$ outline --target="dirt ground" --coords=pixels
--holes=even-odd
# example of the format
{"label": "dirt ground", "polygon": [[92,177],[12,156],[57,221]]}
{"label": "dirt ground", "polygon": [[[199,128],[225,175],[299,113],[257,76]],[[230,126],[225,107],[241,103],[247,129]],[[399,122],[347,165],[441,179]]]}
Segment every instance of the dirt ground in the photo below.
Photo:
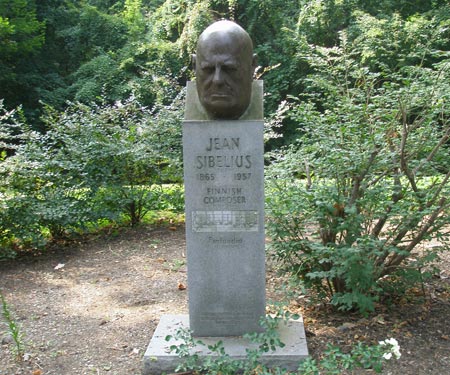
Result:
{"label": "dirt ground", "polygon": [[[0,263],[0,288],[24,335],[25,355],[23,361],[17,361],[11,352],[13,344],[5,325],[0,326],[0,375],[51,375],[82,374],[127,375],[140,374],[142,357],[161,315],[168,313],[187,313],[187,301],[184,228],[180,227],[127,229],[113,235],[97,235],[81,242],[58,246],[42,255],[23,257],[14,261]],[[375,313],[366,318],[353,314],[338,314],[321,305],[310,306],[306,302],[308,297],[304,296],[288,301],[292,310],[303,313],[310,355],[319,358],[327,343],[337,344],[344,349],[350,344],[359,341],[373,343],[392,337],[399,341],[402,355],[401,360],[389,362],[382,373],[394,375],[450,374],[450,255],[445,253],[440,267],[445,270],[425,285],[425,299],[420,289],[392,306],[380,305]],[[269,261],[267,276],[267,294],[269,300],[280,300],[286,297],[278,290],[280,280]],[[369,370],[358,372],[362,374],[374,374]]]}

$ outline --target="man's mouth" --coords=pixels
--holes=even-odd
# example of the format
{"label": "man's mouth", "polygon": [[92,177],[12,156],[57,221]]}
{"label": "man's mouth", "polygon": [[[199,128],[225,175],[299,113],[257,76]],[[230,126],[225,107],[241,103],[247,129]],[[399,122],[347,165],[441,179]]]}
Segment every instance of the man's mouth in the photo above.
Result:
{"label": "man's mouth", "polygon": [[232,95],[227,93],[212,93],[210,96],[210,98],[214,100],[219,100],[228,99],[233,96]]}

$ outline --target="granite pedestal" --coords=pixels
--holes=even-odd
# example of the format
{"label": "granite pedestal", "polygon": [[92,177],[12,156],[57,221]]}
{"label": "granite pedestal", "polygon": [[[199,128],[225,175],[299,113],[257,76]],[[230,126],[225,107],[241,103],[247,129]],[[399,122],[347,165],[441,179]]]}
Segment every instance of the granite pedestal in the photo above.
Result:
{"label": "granite pedestal", "polygon": [[190,326],[194,336],[235,336],[260,330],[259,321],[265,313],[265,281],[263,147],[263,121],[186,121],[183,125],[183,143],[188,281]]}
{"label": "granite pedestal", "polygon": [[[157,375],[174,373],[175,368],[183,361],[175,354],[170,352],[170,346],[181,343],[173,340],[168,342],[164,339],[169,335],[173,336],[179,328],[189,328],[189,317],[186,315],[163,315],[144,356],[143,367],[143,375]],[[308,352],[304,329],[303,320],[290,320],[287,324],[281,324],[278,330],[281,341],[286,345],[282,348],[279,348],[275,351],[270,351],[262,355],[261,362],[269,367],[277,367],[284,368],[291,371],[295,371],[298,367],[300,362],[308,357]],[[192,354],[197,353],[200,358],[213,355],[207,346],[216,343],[220,340],[222,341],[226,352],[232,359],[240,360],[246,358],[246,349],[252,349],[257,347],[257,345],[242,337],[227,336],[227,337],[198,337],[206,346],[199,346],[192,348]]]}

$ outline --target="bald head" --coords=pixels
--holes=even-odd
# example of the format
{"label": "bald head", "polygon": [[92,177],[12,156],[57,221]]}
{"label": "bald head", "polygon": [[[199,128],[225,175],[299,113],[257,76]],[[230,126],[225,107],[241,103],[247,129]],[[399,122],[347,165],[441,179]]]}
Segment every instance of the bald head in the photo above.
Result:
{"label": "bald head", "polygon": [[245,112],[250,103],[252,83],[255,66],[255,57],[253,53],[253,45],[251,39],[246,31],[234,22],[228,21],[218,21],[210,26],[200,35],[197,45],[197,53],[194,58],[197,81],[197,89],[200,101],[210,117],[214,119],[237,119]]}

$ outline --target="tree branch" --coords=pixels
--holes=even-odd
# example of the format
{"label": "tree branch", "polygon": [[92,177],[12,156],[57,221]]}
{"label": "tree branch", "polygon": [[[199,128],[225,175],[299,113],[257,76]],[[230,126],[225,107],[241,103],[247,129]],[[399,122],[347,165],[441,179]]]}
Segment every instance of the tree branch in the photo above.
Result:
{"label": "tree branch", "polygon": [[432,160],[439,149],[446,143],[450,136],[450,127],[449,127],[446,132],[441,138],[440,140],[433,149],[425,160],[421,160],[421,161],[417,166],[412,173],[414,174],[412,175],[416,175],[419,170],[424,164],[428,163]]}
{"label": "tree branch", "polygon": [[386,270],[397,266],[408,256],[418,243],[420,243],[429,232],[439,215],[444,209],[447,198],[445,197],[441,197],[438,206],[431,215],[428,220],[424,223],[419,231],[415,237],[411,241],[403,250],[408,253],[404,254],[398,254],[394,255],[387,265]]}

